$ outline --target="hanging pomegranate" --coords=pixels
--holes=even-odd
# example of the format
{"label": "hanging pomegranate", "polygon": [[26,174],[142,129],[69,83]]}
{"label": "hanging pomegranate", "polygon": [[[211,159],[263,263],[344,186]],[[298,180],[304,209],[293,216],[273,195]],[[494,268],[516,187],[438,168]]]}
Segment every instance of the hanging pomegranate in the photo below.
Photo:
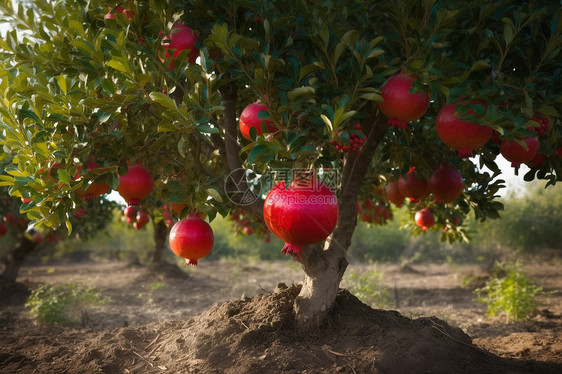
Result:
{"label": "hanging pomegranate", "polygon": [[437,202],[452,202],[459,196],[464,188],[463,180],[460,172],[449,165],[443,165],[432,174],[429,181],[429,189],[434,196]]}
{"label": "hanging pomegranate", "polygon": [[530,138],[526,138],[521,140],[526,144],[526,148],[524,147],[518,142],[514,140],[503,140],[500,145],[500,152],[506,160],[511,161],[511,165],[514,167],[519,167],[521,163],[526,163],[531,161],[536,156],[539,146],[539,142],[537,137]]}
{"label": "hanging pomegranate", "polygon": [[163,39],[163,45],[165,49],[165,58],[171,58],[173,54],[173,59],[169,67],[170,70],[174,69],[175,65],[175,60],[180,52],[189,48],[188,62],[192,65],[196,63],[196,60],[200,53],[196,46],[198,38],[197,34],[189,27],[179,23],[175,23],[172,27],[170,36]]}
{"label": "hanging pomegranate", "polygon": [[8,229],[7,225],[6,225],[2,222],[0,222],[0,237],[5,236],[7,234],[9,229]]}
{"label": "hanging pomegranate", "polygon": [[[472,157],[474,149],[482,147],[492,137],[493,129],[489,127],[461,120],[455,114],[459,106],[466,105],[463,103],[459,104],[451,104],[443,106],[439,112],[436,119],[436,126],[439,137],[447,146],[459,151],[459,157]],[[485,105],[482,101],[472,101],[465,104],[478,104]],[[475,115],[477,114],[470,109],[465,113]]]}
{"label": "hanging pomegranate", "polygon": [[546,160],[546,155],[537,152],[537,153],[533,159],[525,163],[530,168],[537,168],[541,166]]}
{"label": "hanging pomegranate", "polygon": [[267,112],[267,109],[265,105],[260,103],[255,102],[245,107],[240,116],[239,122],[239,126],[242,136],[248,140],[251,140],[250,134],[250,130],[252,127],[256,129],[258,137],[263,134],[262,129],[262,123],[266,124],[267,132],[270,133],[277,132],[277,128],[272,120],[263,120],[257,115],[261,112]]}
{"label": "hanging pomegranate", "polygon": [[[110,191],[110,187],[106,182],[100,183],[91,182],[89,186],[83,191],[80,189],[77,190],[77,193],[82,196],[84,200],[89,200],[93,199],[98,196],[102,195]],[[101,167],[91,156],[88,160],[86,169],[91,172],[95,174],[99,173]]]}
{"label": "hanging pomegranate", "polygon": [[381,110],[389,118],[388,125],[401,128],[405,128],[408,121],[414,121],[423,116],[427,109],[429,104],[429,98],[428,94],[424,92],[414,93],[410,93],[412,85],[418,78],[414,75],[408,75],[402,70],[401,72],[387,80],[381,87],[381,95],[385,101],[378,104]]}
{"label": "hanging pomegranate", "polygon": [[406,178],[400,177],[398,184],[399,192],[404,196],[414,200],[419,200],[424,198],[428,196],[430,192],[427,180],[417,177],[415,173],[415,167],[411,167],[406,175]]}
{"label": "hanging pomegranate", "polygon": [[119,176],[119,184],[117,191],[125,200],[130,205],[139,205],[140,201],[148,197],[152,191],[154,184],[152,176],[148,170],[140,165],[137,164],[129,166],[127,173],[123,176]]}
{"label": "hanging pomegranate", "polygon": [[337,223],[339,210],[336,196],[326,185],[314,178],[309,178],[304,180],[294,180],[286,190],[284,181],[277,183],[266,197],[264,205],[264,217],[267,227],[278,237],[285,242],[282,253],[291,254],[298,259],[303,246],[319,242],[327,238],[334,229]]}
{"label": "hanging pomegranate", "polygon": [[435,221],[435,219],[433,213],[427,208],[425,208],[420,210],[415,213],[415,221],[416,225],[420,227],[424,231],[426,231],[434,225]]}
{"label": "hanging pomegranate", "polygon": [[187,205],[183,203],[170,203],[170,206],[173,211],[179,216],[183,210],[183,209],[187,207]]}
{"label": "hanging pomegranate", "polygon": [[398,182],[397,180],[390,180],[386,186],[386,196],[388,200],[389,201],[399,208],[404,204],[404,200],[405,198],[400,192]]}
{"label": "hanging pomegranate", "polygon": [[186,259],[185,265],[198,265],[198,260],[208,255],[212,248],[214,241],[214,234],[209,224],[201,219],[197,214],[189,214],[186,218],[175,223],[170,231],[169,238],[170,249],[178,256]]}
{"label": "hanging pomegranate", "polygon": [[137,227],[134,228],[138,230],[144,227],[150,220],[148,214],[143,210],[139,210],[138,214],[136,216],[136,223]]}

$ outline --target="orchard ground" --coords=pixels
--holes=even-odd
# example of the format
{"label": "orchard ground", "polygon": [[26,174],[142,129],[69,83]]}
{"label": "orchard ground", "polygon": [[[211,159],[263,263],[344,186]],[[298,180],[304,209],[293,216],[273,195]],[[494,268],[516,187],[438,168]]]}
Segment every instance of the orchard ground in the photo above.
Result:
{"label": "orchard ground", "polygon": [[[486,307],[478,303],[472,288],[462,287],[463,279],[479,280],[484,271],[477,265],[420,264],[405,268],[395,264],[381,265],[351,265],[347,272],[363,272],[375,269],[382,274],[381,285],[390,291],[393,306],[385,306],[386,311],[368,308],[348,293],[341,292],[328,324],[316,332],[303,335],[291,329],[291,304],[303,275],[296,261],[268,262],[201,261],[199,266],[182,269],[173,266],[157,269],[121,262],[61,262],[46,264],[30,261],[22,268],[16,286],[0,286],[0,373],[84,373],[88,372],[121,373],[258,373],[269,372],[309,373],[342,372],[354,373],[433,372],[556,373],[562,369],[562,287],[561,259],[526,262],[523,270],[552,296],[539,299],[541,305],[530,319],[522,322],[506,323],[504,316],[485,317]],[[111,299],[103,305],[85,307],[79,311],[83,326],[36,326],[30,318],[24,304],[30,290],[39,285],[74,282],[97,287],[102,295]],[[348,286],[348,280],[344,280],[342,287]]]}

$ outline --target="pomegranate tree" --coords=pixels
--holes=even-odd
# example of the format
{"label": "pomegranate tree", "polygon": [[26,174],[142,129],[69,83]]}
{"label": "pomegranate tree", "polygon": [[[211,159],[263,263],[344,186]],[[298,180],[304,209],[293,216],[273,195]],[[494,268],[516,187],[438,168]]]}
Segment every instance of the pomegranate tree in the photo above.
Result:
{"label": "pomegranate tree", "polygon": [[401,72],[387,80],[381,87],[381,95],[385,101],[379,103],[380,110],[389,118],[388,124],[400,128],[405,128],[408,122],[417,120],[424,115],[429,105],[429,95],[425,92],[410,93],[413,84],[418,78],[414,75],[408,75],[402,70]]}
{"label": "pomegranate tree", "polygon": [[[450,104],[442,107],[439,112],[436,119],[436,124],[437,132],[441,140],[448,146],[459,151],[459,157],[472,157],[474,149],[480,148],[489,141],[494,130],[490,127],[462,120],[459,118],[458,111],[459,107],[466,105],[474,105],[472,104],[485,105],[480,101],[472,101],[467,103]],[[473,115],[477,115],[472,109],[468,109],[465,114]]]}
{"label": "pomegranate tree", "polygon": [[323,241],[330,235],[336,226],[338,218],[338,205],[336,196],[325,184],[314,178],[309,178],[302,180],[294,179],[287,189],[284,181],[277,183],[268,194],[264,203],[264,217],[267,227],[278,237],[286,243],[281,252],[290,254],[298,258],[301,254],[301,250],[303,246]]}
{"label": "pomegranate tree", "polygon": [[197,265],[199,259],[207,256],[212,249],[214,241],[214,234],[209,224],[201,219],[197,214],[189,214],[186,218],[175,223],[170,231],[169,238],[169,244],[172,251],[178,256],[186,259],[185,265]]}

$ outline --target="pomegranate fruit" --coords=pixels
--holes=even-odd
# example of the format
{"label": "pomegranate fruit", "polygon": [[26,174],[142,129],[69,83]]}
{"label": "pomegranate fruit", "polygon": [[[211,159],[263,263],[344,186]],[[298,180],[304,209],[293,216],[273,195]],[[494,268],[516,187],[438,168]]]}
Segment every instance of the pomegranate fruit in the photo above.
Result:
{"label": "pomegranate fruit", "polygon": [[197,34],[189,27],[179,23],[175,23],[172,27],[170,36],[163,39],[163,45],[165,49],[165,58],[173,58],[173,59],[169,67],[170,70],[174,69],[175,65],[175,60],[180,52],[187,49],[189,50],[188,60],[191,65],[195,64],[196,60],[199,55],[199,51],[196,45],[198,38]]}
{"label": "pomegranate fruit", "polygon": [[433,213],[427,208],[423,208],[415,213],[415,221],[416,225],[420,227],[424,231],[426,231],[434,225],[435,221],[435,219]]}
{"label": "pomegranate fruit", "polygon": [[151,174],[147,169],[140,165],[137,164],[129,166],[127,173],[123,176],[119,176],[119,184],[117,191],[125,200],[130,205],[139,205],[141,201],[149,196],[154,186],[154,182]]}
{"label": "pomegranate fruit", "polygon": [[108,13],[103,17],[106,19],[115,19],[116,17],[116,13],[121,13],[125,14],[128,19],[132,19],[135,15],[135,11],[133,10],[125,9],[123,6],[119,5],[114,9],[110,7],[109,6]]}
{"label": "pomegranate fruit", "polygon": [[327,238],[334,229],[337,223],[339,210],[336,196],[327,186],[314,178],[308,178],[304,180],[295,180],[290,184],[288,189],[285,188],[285,181],[278,182],[267,195],[264,205],[264,217],[267,227],[278,237],[285,242],[282,252],[299,258],[303,246],[319,242]]}
{"label": "pomegranate fruit", "polygon": [[268,133],[272,133],[277,131],[277,127],[275,125],[273,121],[260,119],[258,116],[259,112],[267,112],[266,106],[260,103],[255,102],[245,107],[240,116],[239,122],[239,126],[242,136],[248,140],[251,140],[250,134],[250,130],[252,127],[256,129],[258,137],[263,134],[261,126],[263,122],[266,126]]}
{"label": "pomegranate fruit", "polygon": [[209,224],[201,219],[197,214],[189,214],[186,218],[175,223],[170,231],[169,238],[170,249],[178,256],[186,259],[185,265],[197,265],[198,260],[208,255],[212,248],[214,240],[213,232]]}
{"label": "pomegranate fruit", "polygon": [[432,174],[429,181],[429,187],[430,191],[438,202],[452,202],[459,196],[464,188],[463,180],[460,172],[449,165],[443,165]]}
{"label": "pomegranate fruit", "polygon": [[428,196],[430,192],[429,187],[427,180],[417,177],[415,173],[415,167],[411,167],[406,175],[406,178],[401,177],[398,181],[398,185],[399,191],[402,196],[407,197],[414,200],[419,200],[424,198]]}
{"label": "pomegranate fruit", "polygon": [[87,212],[85,209],[81,208],[77,210],[73,213],[73,216],[77,219],[81,219],[85,214],[86,216]]}
{"label": "pomegranate fruit", "polygon": [[[443,106],[439,112],[436,119],[436,126],[438,134],[443,143],[452,148],[459,151],[459,157],[471,157],[473,154],[473,150],[481,147],[492,137],[493,129],[489,127],[465,121],[459,119],[455,114],[459,105],[474,104],[485,104],[480,101],[472,101],[468,103],[452,104]],[[475,115],[477,114],[472,110],[469,110],[465,113]]]}
{"label": "pomegranate fruit", "polygon": [[150,221],[148,214],[143,210],[139,210],[138,214],[136,216],[136,222],[134,222],[138,225],[138,229],[142,228],[143,227]]}
{"label": "pomegranate fruit", "polygon": [[546,160],[546,155],[537,152],[537,153],[533,159],[525,163],[530,168],[537,168],[541,166]]}
{"label": "pomegranate fruit", "polygon": [[404,204],[404,200],[405,198],[400,192],[398,182],[397,180],[392,180],[388,182],[388,183],[385,190],[387,199],[399,208]]}
{"label": "pomegranate fruit", "polygon": [[389,118],[388,125],[402,128],[406,128],[407,122],[416,120],[423,116],[427,109],[429,104],[429,96],[426,92],[410,93],[410,90],[417,77],[408,75],[402,70],[401,72],[387,80],[381,87],[381,92],[384,102],[379,103],[380,110]]}
{"label": "pomegranate fruit", "polygon": [[2,222],[0,222],[0,237],[7,235],[8,229],[7,225]]}
{"label": "pomegranate fruit", "polygon": [[43,237],[40,232],[37,232],[37,231],[33,233],[32,237],[32,241],[38,244],[41,244],[43,241]]}
{"label": "pomegranate fruit", "polygon": [[128,218],[135,219],[137,215],[137,213],[135,207],[131,206],[124,208],[124,216]]}
{"label": "pomegranate fruit", "polygon": [[[83,191],[80,189],[77,190],[77,193],[82,196],[84,200],[89,200],[93,199],[97,196],[102,195],[109,192],[110,188],[108,184],[104,182],[105,183],[97,183],[93,182]],[[100,166],[92,157],[88,161],[86,169],[91,172],[95,173],[99,172]]]}
{"label": "pomegranate fruit", "polygon": [[503,140],[500,145],[500,152],[506,160],[511,161],[511,165],[514,167],[519,167],[522,163],[526,163],[531,161],[536,156],[539,146],[539,142],[537,137],[530,138],[526,138],[521,140],[526,144],[526,149],[518,142],[514,140]]}

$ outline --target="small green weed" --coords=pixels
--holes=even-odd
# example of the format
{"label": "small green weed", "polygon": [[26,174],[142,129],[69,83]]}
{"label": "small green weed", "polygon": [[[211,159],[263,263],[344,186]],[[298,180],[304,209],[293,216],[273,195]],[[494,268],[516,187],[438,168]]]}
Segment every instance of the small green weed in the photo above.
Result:
{"label": "small green weed", "polygon": [[390,290],[380,284],[383,274],[375,269],[363,272],[350,271],[346,277],[347,282],[349,291],[363,302],[373,307],[379,307],[383,308],[392,306],[394,304],[392,299]]}
{"label": "small green weed", "polygon": [[162,290],[166,288],[166,286],[164,283],[158,282],[151,282],[153,283],[149,283],[147,286],[150,291],[153,291]]}
{"label": "small green weed", "polygon": [[487,316],[495,316],[500,313],[505,313],[507,323],[513,320],[521,320],[526,318],[534,311],[538,304],[536,300],[536,296],[545,294],[542,289],[534,284],[527,275],[522,272],[518,264],[506,267],[500,264],[496,264],[492,270],[492,279],[486,282],[485,286],[474,291],[478,297],[478,301],[488,306]]}
{"label": "small green weed", "polygon": [[30,316],[40,324],[57,324],[66,325],[75,324],[80,322],[80,309],[86,305],[101,305],[109,300],[100,296],[98,291],[95,287],[87,288],[82,285],[73,283],[71,284],[56,284],[58,285],[47,284],[40,286],[32,291],[25,305],[30,308]]}

